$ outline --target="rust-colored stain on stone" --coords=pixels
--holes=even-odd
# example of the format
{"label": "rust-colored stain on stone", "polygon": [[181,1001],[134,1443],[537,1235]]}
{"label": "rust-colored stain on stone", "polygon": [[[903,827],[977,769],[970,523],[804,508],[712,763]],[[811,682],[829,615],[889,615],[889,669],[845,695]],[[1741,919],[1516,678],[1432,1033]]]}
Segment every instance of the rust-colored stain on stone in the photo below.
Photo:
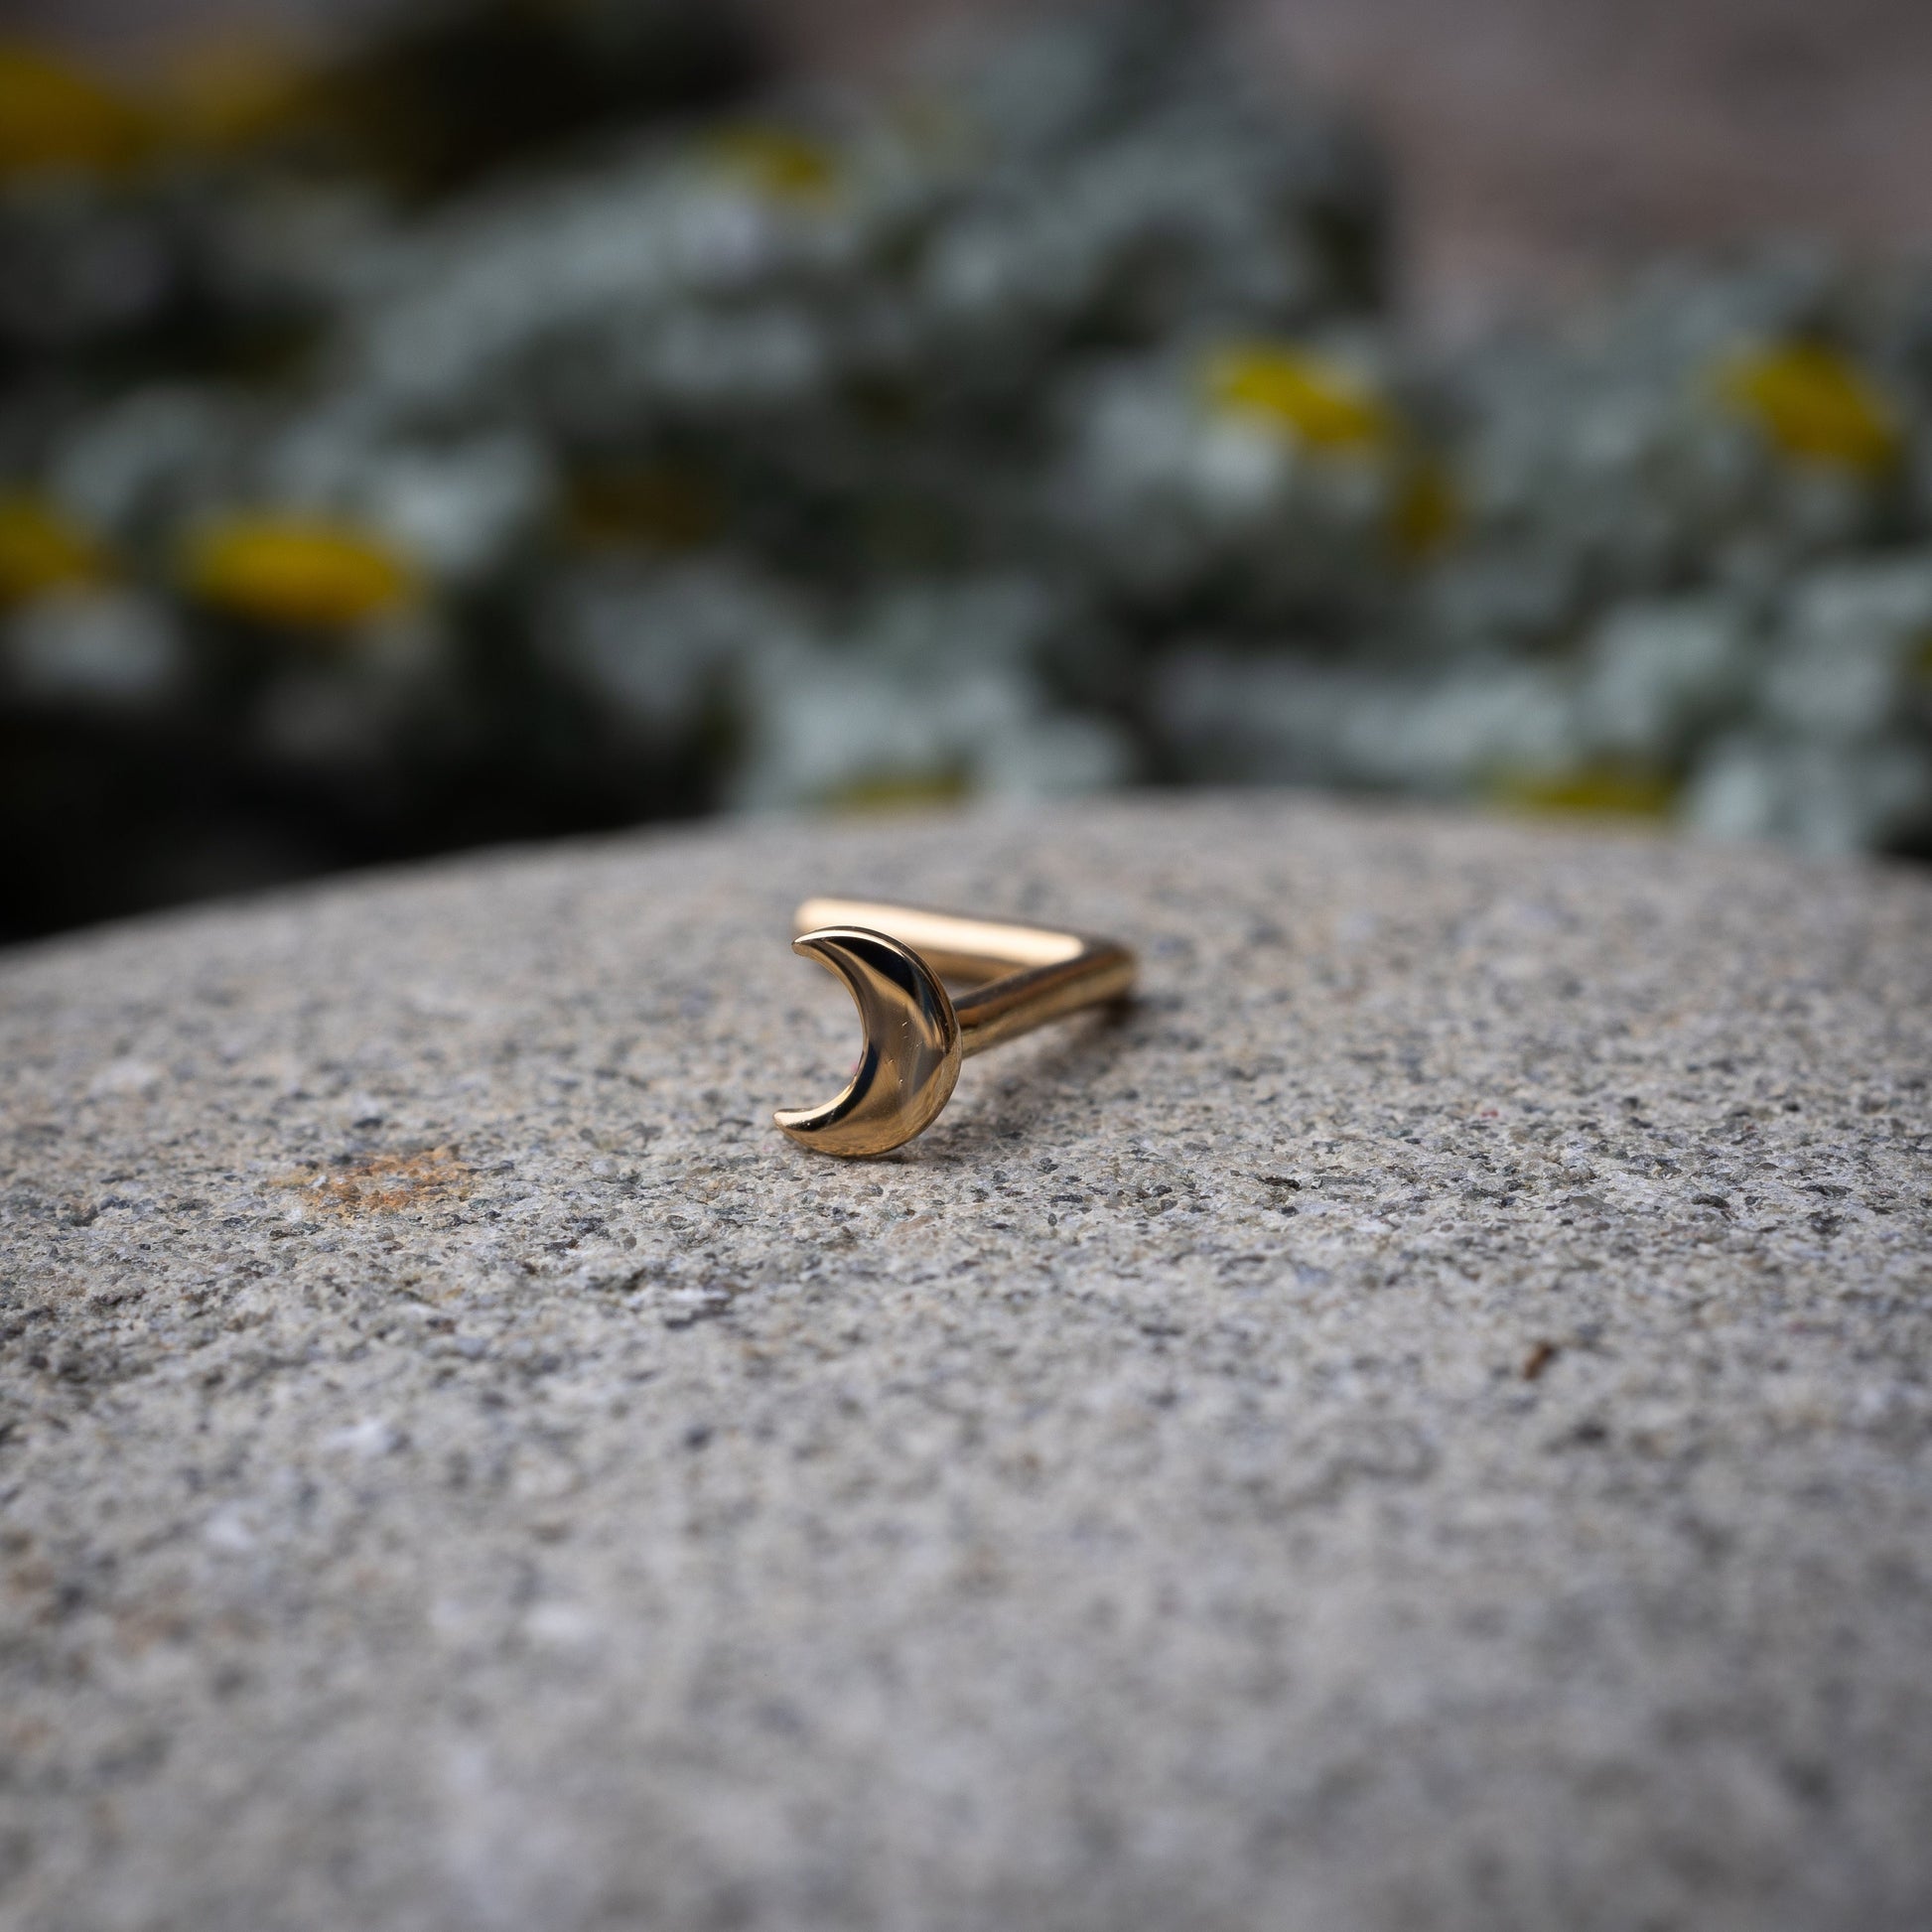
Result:
{"label": "rust-colored stain on stone", "polygon": [[297,1193],[306,1207],[345,1215],[400,1211],[460,1198],[467,1193],[474,1173],[452,1146],[444,1146],[407,1154],[383,1154],[360,1162],[282,1176],[279,1185]]}

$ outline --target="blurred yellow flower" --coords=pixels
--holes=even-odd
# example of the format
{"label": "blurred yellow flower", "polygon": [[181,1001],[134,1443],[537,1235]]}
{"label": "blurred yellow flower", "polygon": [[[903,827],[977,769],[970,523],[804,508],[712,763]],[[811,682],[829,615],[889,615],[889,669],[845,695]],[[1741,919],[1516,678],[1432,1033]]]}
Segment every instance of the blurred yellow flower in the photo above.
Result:
{"label": "blurred yellow flower", "polygon": [[1388,539],[1397,556],[1407,563],[1423,563],[1449,543],[1462,526],[1463,505],[1447,465],[1416,443],[1387,403],[1353,373],[1327,357],[1285,345],[1253,344],[1226,345],[1207,357],[1203,383],[1214,408],[1289,433],[1299,442],[1315,450],[1377,457],[1391,462],[1392,491],[1386,526]]}
{"label": "blurred yellow flower", "polygon": [[1652,768],[1604,761],[1588,763],[1558,771],[1504,770],[1493,775],[1485,789],[1492,801],[1506,807],[1537,814],[1597,817],[1661,818],[1670,814],[1678,788],[1670,776]]}
{"label": "blurred yellow flower", "polygon": [[859,775],[829,789],[819,800],[824,809],[857,815],[892,814],[959,803],[971,794],[972,787],[967,771],[956,763],[921,769],[886,768]]}
{"label": "blurred yellow flower", "polygon": [[569,480],[562,518],[569,538],[590,549],[638,546],[676,553],[696,549],[718,537],[726,521],[726,505],[717,484],[692,467],[664,463],[585,471]]}
{"label": "blurred yellow flower", "polygon": [[782,127],[743,124],[718,131],[707,141],[707,152],[721,169],[773,200],[806,207],[822,207],[835,199],[841,183],[838,156],[829,146]]}
{"label": "blurred yellow flower", "polygon": [[29,43],[0,41],[0,178],[45,171],[119,172],[141,160],[152,145],[153,130],[147,115],[133,100],[73,66]]}
{"label": "blurred yellow flower", "polygon": [[219,154],[245,149],[301,123],[317,106],[317,86],[310,68],[290,49],[265,38],[229,35],[186,46],[164,69],[157,89],[158,111],[170,140],[191,151]]}
{"label": "blurred yellow flower", "polygon": [[1225,346],[1210,355],[1204,372],[1209,399],[1220,409],[1286,429],[1311,447],[1333,450],[1372,450],[1394,441],[1397,425],[1383,402],[1353,374],[1328,358],[1282,344]]}
{"label": "blurred yellow flower", "polygon": [[1408,466],[1399,484],[1389,519],[1389,536],[1400,558],[1413,563],[1425,562],[1448,546],[1462,529],[1465,508],[1450,472],[1439,458],[1422,454]]}
{"label": "blurred yellow flower", "polygon": [[379,535],[342,521],[288,515],[243,514],[205,525],[189,542],[184,559],[183,579],[192,594],[216,609],[261,621],[292,626],[338,628],[353,625],[407,607],[421,595],[421,581],[413,563]]}
{"label": "blurred yellow flower", "polygon": [[1718,369],[1719,391],[1732,407],[1753,419],[1781,453],[1799,461],[1830,465],[1870,474],[1886,469],[1896,460],[1902,439],[1899,419],[1889,400],[1846,354],[1818,342],[1798,342],[1741,352],[1725,360]]}
{"label": "blurred yellow flower", "polygon": [[22,603],[52,591],[103,582],[112,574],[108,558],[94,538],[45,497],[28,493],[0,494],[0,608]]}

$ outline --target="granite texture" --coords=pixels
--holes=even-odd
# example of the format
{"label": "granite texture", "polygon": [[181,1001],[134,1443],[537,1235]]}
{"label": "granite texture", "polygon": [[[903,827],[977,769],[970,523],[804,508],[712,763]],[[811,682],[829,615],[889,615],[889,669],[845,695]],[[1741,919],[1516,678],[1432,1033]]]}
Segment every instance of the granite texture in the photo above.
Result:
{"label": "granite texture", "polygon": [[[13,1932],[655,1927],[1021,1932],[1922,1928],[1932,1921],[1932,886],[1924,874],[1253,797],[874,825],[748,825],[466,861],[97,933],[0,961],[7,1172],[0,1286],[0,1922]],[[972,1062],[936,1128],[885,1163],[836,1165],[786,1145],[767,1112],[833,1092],[857,1034],[844,994],[785,948],[789,905],[815,888],[1065,918],[1144,948],[1146,999]]]}

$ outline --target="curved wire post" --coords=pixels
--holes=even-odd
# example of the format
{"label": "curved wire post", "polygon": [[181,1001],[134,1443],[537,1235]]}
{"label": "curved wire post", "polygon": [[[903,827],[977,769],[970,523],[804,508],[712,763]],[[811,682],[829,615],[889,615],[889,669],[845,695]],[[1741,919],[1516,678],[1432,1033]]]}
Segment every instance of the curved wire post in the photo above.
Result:
{"label": "curved wire post", "polygon": [[[857,899],[813,897],[798,906],[794,950],[817,959],[845,981],[860,1011],[867,1044],[853,1079],[839,1096],[820,1108],[779,1110],[775,1122],[792,1139],[817,1151],[844,1156],[882,1155],[912,1139],[934,1120],[952,1093],[962,1059],[1078,1010],[1130,997],[1136,976],[1136,956],[1118,943],[1056,928]],[[945,979],[979,982],[955,998],[945,990]]]}

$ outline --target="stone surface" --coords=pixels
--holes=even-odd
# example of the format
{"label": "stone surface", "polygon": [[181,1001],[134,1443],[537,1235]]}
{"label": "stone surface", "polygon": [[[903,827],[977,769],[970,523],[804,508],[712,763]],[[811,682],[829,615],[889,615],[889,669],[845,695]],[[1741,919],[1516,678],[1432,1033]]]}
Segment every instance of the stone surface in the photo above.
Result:
{"label": "stone surface", "polygon": [[[0,1266],[0,1923],[12,1928],[1157,1928],[1921,1927],[1932,1920],[1931,886],[1924,875],[1253,798],[869,826],[746,826],[456,863],[49,944],[0,963],[8,1180]],[[1083,1022],[969,1064],[952,1108],[920,1143],[877,1166],[815,1162],[767,1127],[768,1109],[833,1091],[856,1035],[843,994],[784,948],[790,902],[816,887],[1064,917],[1144,947],[1148,997],[1119,1024]]]}

